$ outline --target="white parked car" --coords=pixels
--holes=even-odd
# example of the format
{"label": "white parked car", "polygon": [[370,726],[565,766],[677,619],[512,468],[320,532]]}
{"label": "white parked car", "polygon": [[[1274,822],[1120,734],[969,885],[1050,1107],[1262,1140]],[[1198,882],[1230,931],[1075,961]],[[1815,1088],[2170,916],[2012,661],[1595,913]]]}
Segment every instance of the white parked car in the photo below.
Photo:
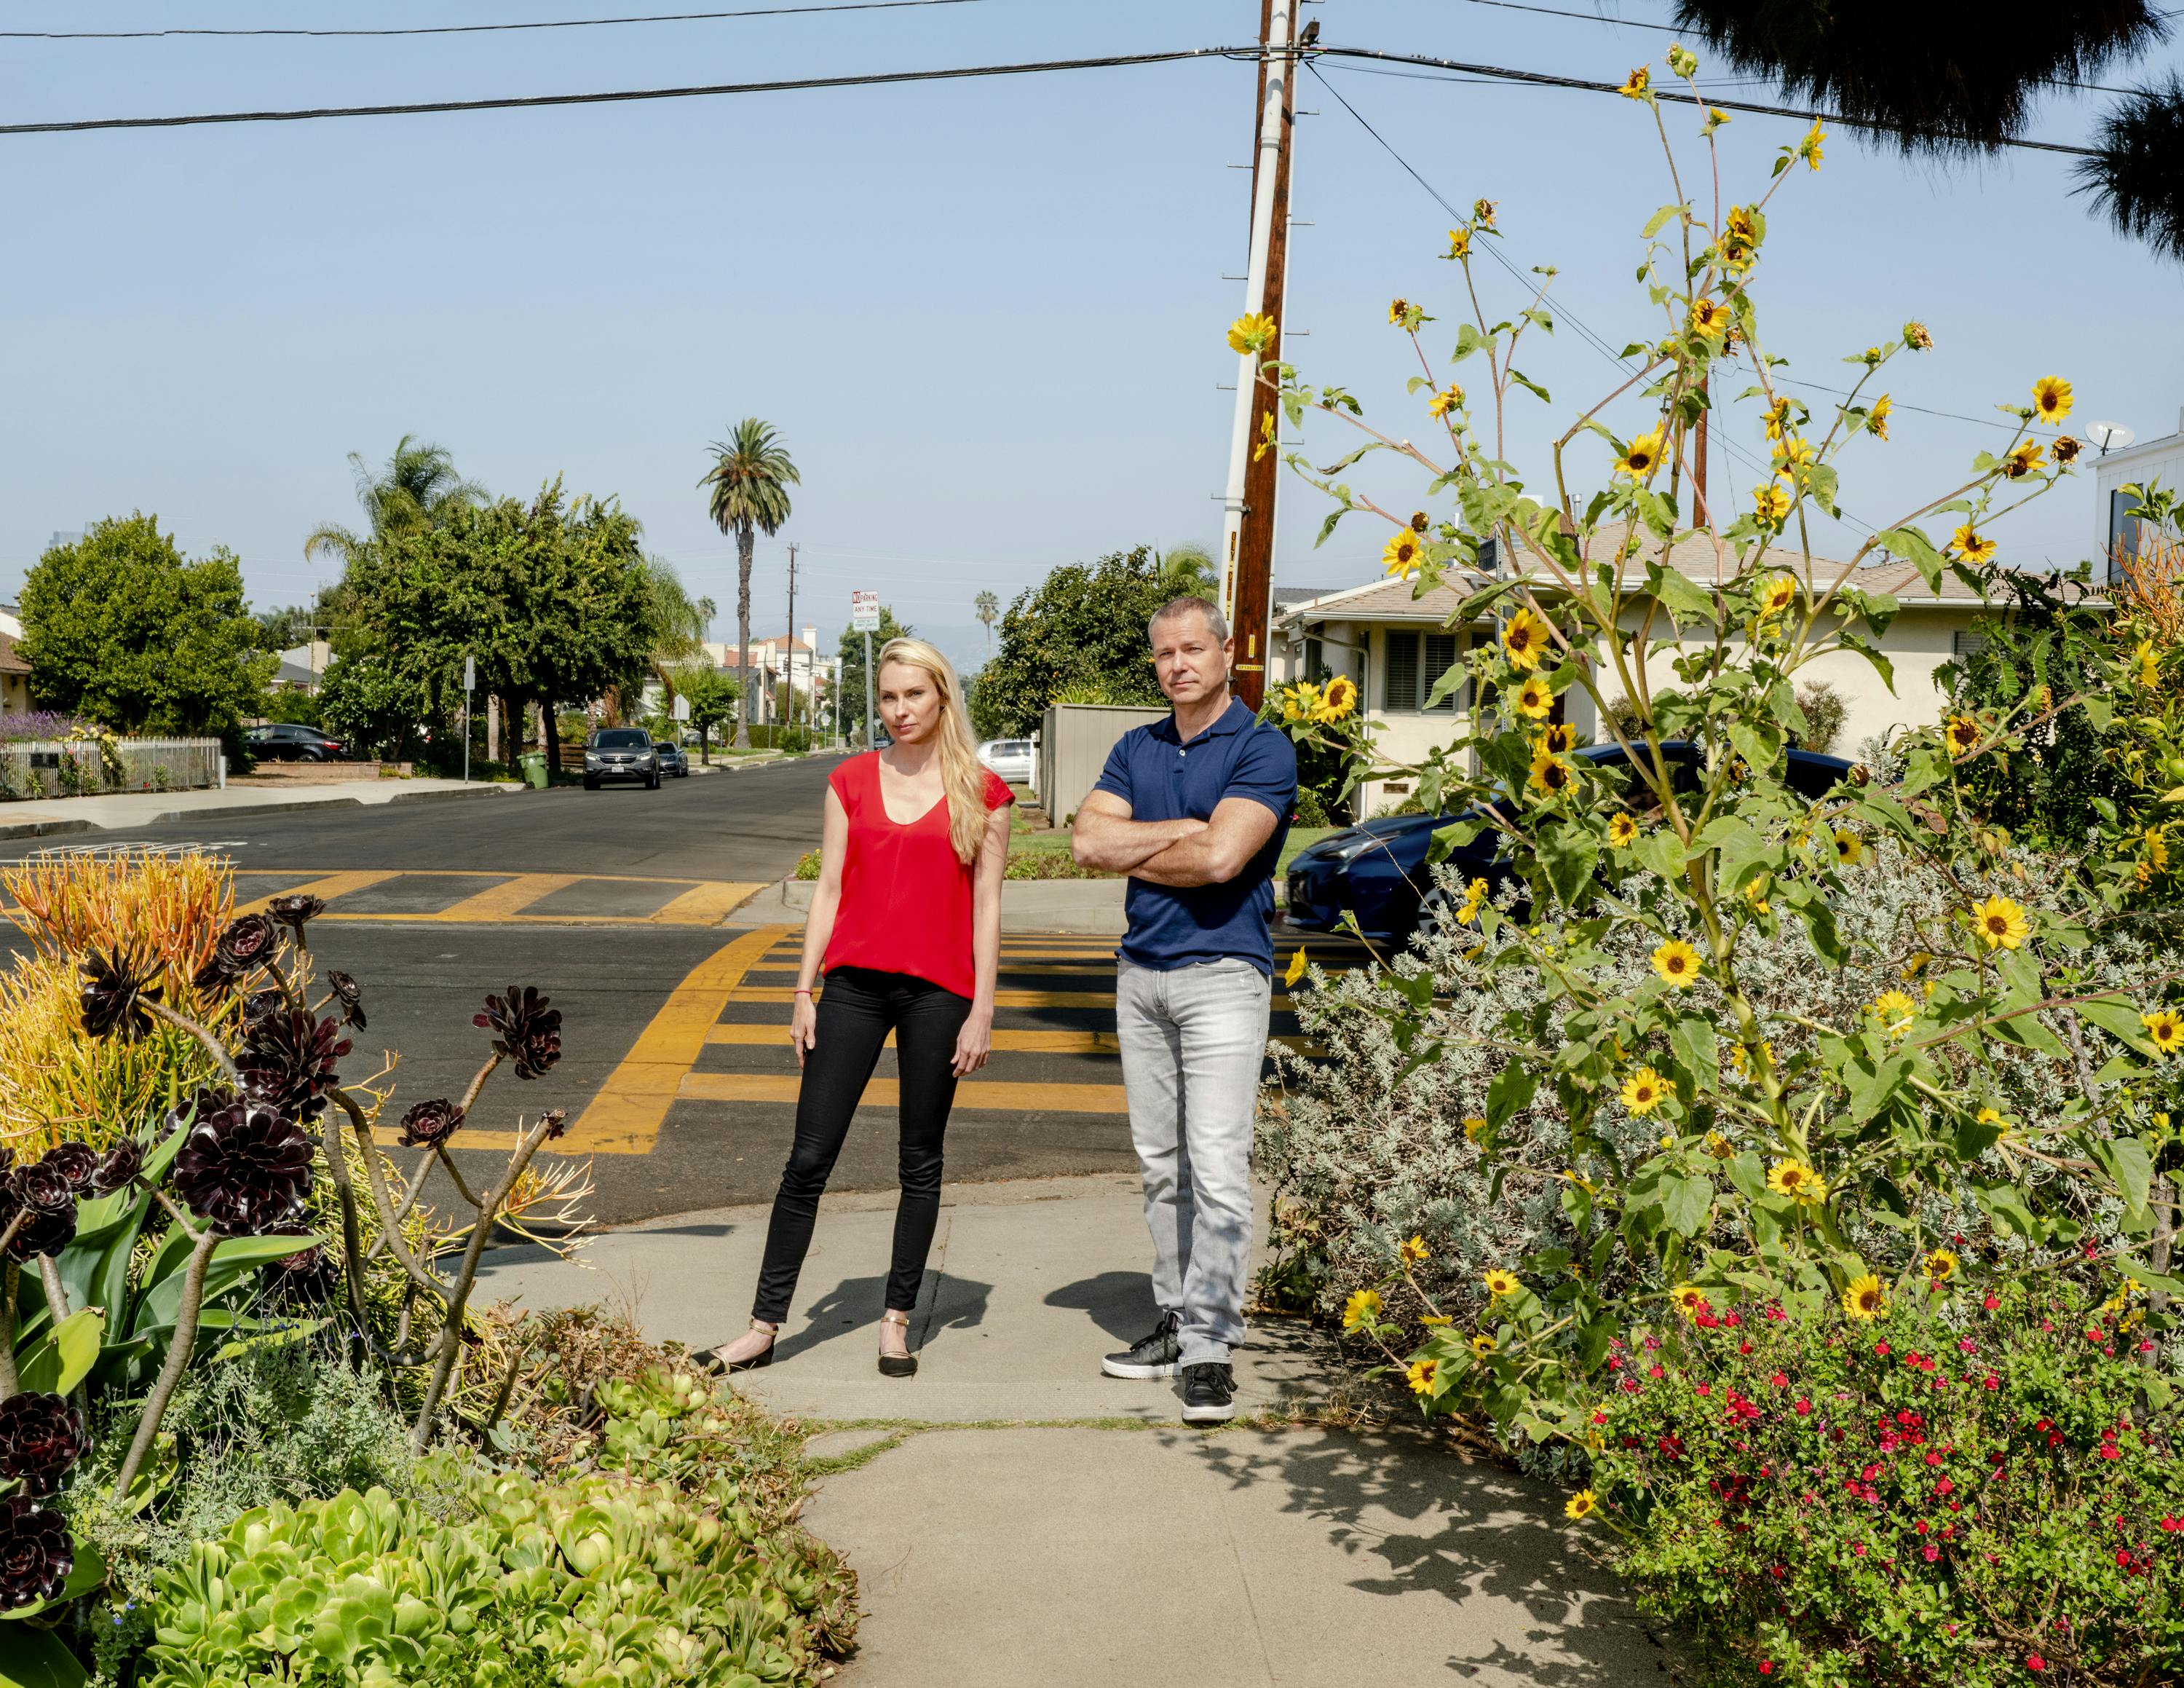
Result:
{"label": "white parked car", "polygon": [[1007,783],[1028,785],[1034,782],[1034,744],[1030,739],[1001,739],[985,741],[978,747],[978,760]]}

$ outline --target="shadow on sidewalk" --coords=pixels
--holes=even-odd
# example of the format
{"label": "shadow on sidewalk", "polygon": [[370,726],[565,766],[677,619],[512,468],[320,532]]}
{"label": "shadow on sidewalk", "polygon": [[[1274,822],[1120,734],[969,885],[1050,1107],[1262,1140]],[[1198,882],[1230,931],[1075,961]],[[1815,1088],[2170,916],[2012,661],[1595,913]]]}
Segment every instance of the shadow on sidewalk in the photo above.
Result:
{"label": "shadow on sidewalk", "polygon": [[1111,1270],[1058,1288],[1044,1297],[1045,1305],[1084,1311],[1109,1337],[1125,1343],[1134,1342],[1150,1330],[1161,1316],[1148,1273]]}
{"label": "shadow on sidewalk", "polygon": [[1288,1491],[1283,1510],[1325,1522],[1329,1540],[1358,1570],[1349,1586],[1383,1596],[1435,1592],[1455,1607],[1479,1598],[1519,1605],[1536,1625],[1525,1635],[1546,1657],[1514,1651],[1502,1639],[1474,1655],[1449,1654],[1446,1667],[1462,1677],[1487,1672],[1544,1688],[1569,1688],[1615,1680],[1648,1657],[1664,1663],[1659,1644],[1613,1573],[1591,1558],[1560,1521],[1559,1495],[1546,1484],[1483,1463],[1472,1463],[1421,1435],[1331,1433],[1324,1436],[1197,1439],[1198,1456],[1238,1489],[1273,1484]]}
{"label": "shadow on sidewalk", "polygon": [[[884,1274],[844,1279],[811,1304],[802,1329],[780,1336],[774,1352],[777,1362],[822,1346],[862,1327],[876,1326],[884,1308],[887,1279]],[[922,1349],[944,1330],[974,1328],[983,1323],[994,1286],[943,1272],[928,1271],[912,1327],[912,1351]]]}

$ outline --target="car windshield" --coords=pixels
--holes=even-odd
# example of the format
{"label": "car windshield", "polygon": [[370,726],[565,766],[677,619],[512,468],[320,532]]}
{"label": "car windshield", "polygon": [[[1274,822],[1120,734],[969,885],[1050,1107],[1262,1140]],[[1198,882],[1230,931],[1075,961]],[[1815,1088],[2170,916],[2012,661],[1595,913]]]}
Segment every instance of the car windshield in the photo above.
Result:
{"label": "car windshield", "polygon": [[649,748],[651,741],[642,729],[603,729],[595,735],[594,744],[600,748]]}
{"label": "car windshield", "polygon": [[654,741],[654,748],[660,750],[673,750],[675,746],[671,741]]}

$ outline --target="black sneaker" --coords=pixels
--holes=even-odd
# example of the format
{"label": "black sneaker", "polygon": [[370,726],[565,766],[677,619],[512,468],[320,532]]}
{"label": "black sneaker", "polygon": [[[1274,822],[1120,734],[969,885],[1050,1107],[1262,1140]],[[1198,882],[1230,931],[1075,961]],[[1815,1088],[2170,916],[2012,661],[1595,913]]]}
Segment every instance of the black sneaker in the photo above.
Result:
{"label": "black sneaker", "polygon": [[1228,1363],[1199,1362],[1183,1368],[1184,1382],[1183,1421],[1195,1423],[1226,1422],[1234,1416],[1234,1395],[1235,1388],[1232,1367]]}
{"label": "black sneaker", "polygon": [[1178,1314],[1172,1311],[1165,1313],[1154,1330],[1126,1350],[1105,1356],[1101,1368],[1105,1375],[1119,1378],[1145,1379],[1173,1377],[1179,1369]]}

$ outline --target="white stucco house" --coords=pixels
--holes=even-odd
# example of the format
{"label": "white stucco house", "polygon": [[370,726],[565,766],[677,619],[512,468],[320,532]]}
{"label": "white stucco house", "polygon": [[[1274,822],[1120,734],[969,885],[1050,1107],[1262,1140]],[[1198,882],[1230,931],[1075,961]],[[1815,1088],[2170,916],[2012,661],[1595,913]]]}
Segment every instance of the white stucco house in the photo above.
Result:
{"label": "white stucco house", "polygon": [[[1464,685],[1428,707],[1435,682],[1472,649],[1496,637],[1491,622],[1451,624],[1462,600],[1490,577],[1474,570],[1465,589],[1446,584],[1415,598],[1412,580],[1385,580],[1303,598],[1277,595],[1268,678],[1273,684],[1321,674],[1347,674],[1359,685],[1362,706],[1381,729],[1378,742],[1395,759],[1413,761],[1457,735],[1471,701]],[[1843,698],[1847,713],[1834,751],[1850,755],[1869,736],[1936,721],[1944,698],[1935,675],[1942,664],[1972,648],[1974,619],[1983,602],[1954,577],[1945,574],[1938,591],[1929,589],[1908,563],[1887,562],[1855,571],[1852,583],[1866,591],[1893,595],[1903,609],[1875,642],[1894,668],[1893,693],[1863,656],[1845,651],[1826,654],[1801,669],[1799,681],[1825,680]],[[1717,561],[1711,544],[1691,538],[1677,545],[1669,562],[1696,580],[1713,581]],[[1399,780],[1368,782],[1359,794],[1358,812],[1369,814],[1407,796],[1409,785]],[[1598,735],[1591,700],[1573,688],[1563,706],[1581,743]],[[1670,668],[1675,651],[1664,646],[1648,665],[1647,685],[1663,689],[1680,685]],[[1776,550],[1767,559],[1774,567],[1801,572],[1802,557]],[[1635,628],[1649,601],[1642,597],[1628,606],[1624,624]],[[1831,582],[1842,565],[1815,561],[1816,579]],[[1618,535],[1611,528],[1596,537],[1596,548],[1611,551]],[[1657,640],[1672,636],[1664,612],[1655,623]],[[1542,600],[1552,601],[1553,582],[1540,581]],[[1643,570],[1632,567],[1630,579],[1641,581]]]}
{"label": "white stucco house", "polygon": [[2102,453],[2093,462],[2098,495],[2098,555],[2105,560],[2105,567],[2097,567],[2096,575],[2114,585],[2118,577],[2117,552],[2136,551],[2141,545],[2140,524],[2127,514],[2136,500],[2120,490],[2126,483],[2144,487],[2158,483],[2170,492],[2184,489],[2184,410],[2180,410],[2177,432]]}

